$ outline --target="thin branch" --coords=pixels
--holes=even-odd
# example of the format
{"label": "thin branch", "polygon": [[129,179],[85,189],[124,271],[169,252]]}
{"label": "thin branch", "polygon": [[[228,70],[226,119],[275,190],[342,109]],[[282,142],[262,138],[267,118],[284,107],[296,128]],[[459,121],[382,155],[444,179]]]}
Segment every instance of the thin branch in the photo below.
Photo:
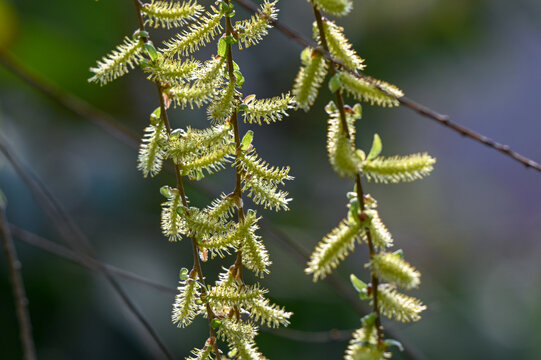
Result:
{"label": "thin branch", "polygon": [[309,331],[305,331],[287,328],[281,328],[279,329],[269,329],[267,332],[271,334],[297,342],[314,343],[322,343],[341,342],[346,341],[350,339],[354,330],[341,330],[333,329],[329,331],[323,331],[317,332]]}
{"label": "thin branch", "polygon": [[14,237],[27,244],[41,249],[52,254],[70,261],[74,263],[85,267],[90,270],[97,271],[97,266],[103,266],[111,273],[118,277],[132,282],[141,284],[159,291],[172,295],[176,295],[176,289],[156,282],[136,274],[108,264],[103,263],[92,257],[78,254],[61,245],[30,232],[22,229],[10,224],[9,228]]}
{"label": "thin branch", "polygon": [[15,303],[21,341],[23,346],[24,360],[36,360],[35,344],[32,335],[32,328],[28,306],[28,301],[25,290],[21,269],[21,264],[18,258],[6,217],[5,212],[4,204],[0,204],[0,235],[3,249],[6,254]]}
{"label": "thin branch", "polygon": [[80,98],[73,95],[63,90],[46,80],[40,75],[36,74],[26,67],[10,54],[4,51],[0,51],[0,63],[10,72],[44,95],[55,103],[81,117],[90,121],[122,142],[132,147],[138,147],[138,137],[129,129],[116,120],[110,115],[96,108]]}
{"label": "thin branch", "polygon": [[[514,160],[522,164],[527,168],[532,168],[541,172],[541,164],[529,158],[514,151],[507,145],[502,144],[486,136],[451,121],[449,116],[440,114],[437,112],[406,97],[399,97],[390,93],[376,82],[374,78],[364,74],[360,74],[354,70],[349,68],[341,61],[332,57],[330,53],[324,49],[320,48],[316,43],[306,38],[286,25],[277,20],[267,17],[270,23],[288,38],[303,46],[312,48],[333,63],[353,75],[368,82],[379,90],[389,96],[393,97],[406,107],[416,112],[420,115],[435,121],[448,128],[464,136],[498,151],[510,157]],[[246,9],[254,13],[258,12],[257,6],[249,0],[233,0]]]}
{"label": "thin branch", "polygon": [[[84,257],[75,253],[63,246],[28,231],[19,228],[10,224],[9,229],[15,238],[27,244],[35,247],[72,262],[94,272],[98,271],[94,264],[98,263],[119,277],[148,287],[169,294],[176,294],[176,289],[142,277],[132,272],[102,262],[89,256]],[[273,329],[262,326],[261,331],[280,337],[296,341],[311,343],[320,343],[342,341],[349,339],[353,330],[338,330],[334,329],[329,331],[311,332],[286,328]]]}
{"label": "thin branch", "polygon": [[[91,244],[72,219],[63,209],[56,199],[51,195],[43,183],[35,175],[31,175],[24,167],[21,162],[14,154],[7,142],[4,136],[0,134],[0,151],[5,157],[35,197],[38,203],[44,210],[63,239],[73,251],[83,254],[88,253],[93,254],[93,250]],[[128,309],[136,318],[154,341],[166,359],[173,359],[173,357],[150,324],[145,318],[128,296],[117,281],[108,271],[98,263],[97,269],[103,274],[110,285],[120,297]]]}

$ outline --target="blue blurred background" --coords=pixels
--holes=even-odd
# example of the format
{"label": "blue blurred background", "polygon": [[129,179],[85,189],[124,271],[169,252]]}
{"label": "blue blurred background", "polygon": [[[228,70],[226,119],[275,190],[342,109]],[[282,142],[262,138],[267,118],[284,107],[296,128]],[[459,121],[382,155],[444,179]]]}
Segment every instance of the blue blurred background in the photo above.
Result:
{"label": "blue blurred background", "polygon": [[[497,152],[465,138],[405,108],[391,110],[364,106],[364,117],[358,125],[358,145],[369,148],[374,131],[382,136],[385,156],[425,151],[438,158],[436,169],[428,179],[409,184],[389,185],[366,184],[366,190],[379,200],[380,213],[406,258],[423,273],[421,288],[413,292],[429,306],[420,323],[401,325],[384,322],[418,359],[541,359],[541,233],[541,173],[526,168]],[[534,159],[541,160],[539,104],[541,100],[541,3],[537,0],[356,0],[355,10],[339,21],[367,65],[366,73],[400,86],[407,96],[451,116],[453,120],[493,138]],[[136,169],[137,150],[48,99],[0,65],[0,129],[26,167],[40,177],[94,245],[101,260],[174,288],[180,268],[192,266],[190,242],[170,243],[159,233],[160,186],[175,181],[166,172],[148,181]],[[132,1],[0,0],[0,47],[43,80],[103,110],[140,136],[157,101],[154,87],[137,71],[103,88],[87,83],[90,67],[138,27]],[[39,359],[139,359],[160,358],[156,348],[101,275],[18,241]],[[282,123],[259,128],[242,125],[242,131],[253,128],[258,152],[272,164],[290,165],[296,180],[286,185],[294,200],[288,213],[259,212],[307,253],[345,214],[346,193],[353,184],[337,177],[328,164],[325,149],[325,116],[323,107],[331,97],[325,86],[317,103],[309,113],[294,112]],[[359,327],[359,314],[336,290],[324,282],[312,283],[297,255],[269,232],[271,227],[267,222],[262,229],[273,259],[271,274],[262,281],[276,301],[294,312],[291,329],[315,332]],[[291,87],[298,68],[301,48],[274,29],[262,45],[235,53],[246,80],[245,93],[257,93],[259,97],[274,96]],[[122,285],[178,359],[185,357],[193,346],[201,347],[208,334],[204,318],[187,329],[177,329],[170,321],[172,294],[122,280]],[[0,187],[8,199],[7,217],[12,224],[55,241],[61,239],[39,204],[8,163],[2,159]],[[271,359],[341,359],[348,341],[314,342],[319,334],[262,332],[257,339],[262,351]],[[18,329],[4,255],[0,259],[0,347],[3,359],[21,358]],[[306,0],[281,1],[280,19],[307,36],[311,34],[312,11]],[[352,272],[365,277],[366,249],[360,247],[336,271],[346,281]],[[202,111],[171,111],[173,126],[207,126]],[[229,192],[235,179],[230,170],[204,179],[205,190]],[[202,206],[210,200],[200,186],[189,186],[187,190],[193,202]],[[219,268],[234,261],[230,257],[203,265],[211,280]],[[303,342],[282,337],[302,334]],[[355,296],[353,288],[346,287],[344,296]],[[209,56],[215,49],[213,44],[200,56]],[[158,32],[152,38],[163,39],[169,34]]]}

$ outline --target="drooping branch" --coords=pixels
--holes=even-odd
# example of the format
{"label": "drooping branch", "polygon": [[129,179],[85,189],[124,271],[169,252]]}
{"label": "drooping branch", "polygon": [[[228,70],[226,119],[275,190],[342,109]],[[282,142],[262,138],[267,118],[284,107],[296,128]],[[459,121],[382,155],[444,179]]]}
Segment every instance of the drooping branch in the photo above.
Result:
{"label": "drooping branch", "polygon": [[[531,168],[541,172],[541,164],[531,159],[512,150],[508,145],[502,144],[482,134],[451,121],[449,116],[440,114],[426,106],[406,97],[399,97],[389,92],[383,87],[373,78],[365,74],[357,72],[347,66],[341,61],[332,57],[328,50],[320,47],[314,42],[305,38],[305,37],[281,22],[277,20],[268,18],[274,27],[288,38],[303,46],[312,48],[326,58],[335,65],[339,66],[347,72],[358,78],[365,80],[382,92],[398,100],[401,104],[422,116],[437,122],[449,129],[500,152],[510,157],[514,160],[522,164],[527,168]],[[232,0],[251,12],[258,12],[257,6],[248,0]]]}
{"label": "drooping branch", "polygon": [[[199,252],[196,239],[193,237],[191,238],[194,263],[193,268],[199,277],[199,281],[203,284],[202,289],[203,297],[206,293],[206,285],[199,256]],[[162,86],[156,78],[155,83],[158,93],[160,105],[160,115],[165,125],[167,134],[170,135],[172,131],[167,112],[167,107],[165,103],[164,95]],[[207,303],[206,306],[207,317],[209,329],[209,336],[217,360],[221,359],[220,353],[216,339],[216,333],[212,325],[215,315],[209,303]],[[178,190],[184,207],[188,208],[188,203],[181,174],[181,165],[174,163],[176,181]],[[142,10],[142,4],[140,0],[134,0],[135,7],[136,7],[139,26],[139,31],[146,33]],[[145,43],[149,42],[148,37],[143,36],[142,39]]]}
{"label": "drooping branch", "polygon": [[[378,288],[379,280],[376,275],[372,272],[371,277],[372,291],[373,307],[373,311],[376,315],[376,319],[375,321],[378,341],[382,342],[383,336],[381,321],[381,316],[378,305]],[[342,92],[339,90],[335,92],[337,105],[340,115],[340,120],[342,124],[342,128],[350,142],[353,142],[352,136],[349,132],[349,127],[347,122]],[[322,46],[325,52],[329,53],[323,22],[322,16],[316,5],[313,4],[313,9]],[[361,179],[361,175],[358,171],[355,175],[355,182],[357,190],[357,196],[360,207],[361,215],[364,213],[365,209],[364,194]],[[375,256],[375,248],[372,239],[370,228],[368,227],[364,229],[368,243],[370,260]],[[334,63],[330,60],[328,60],[329,66],[331,70],[331,76],[334,76],[337,72]]]}

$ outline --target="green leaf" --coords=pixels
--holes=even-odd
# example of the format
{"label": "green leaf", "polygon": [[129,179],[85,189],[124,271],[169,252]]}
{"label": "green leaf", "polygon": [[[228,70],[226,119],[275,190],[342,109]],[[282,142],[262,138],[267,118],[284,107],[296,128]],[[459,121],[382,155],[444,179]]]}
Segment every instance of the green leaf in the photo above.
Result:
{"label": "green leaf", "polygon": [[161,120],[161,109],[162,108],[158,107],[151,113],[150,117],[150,121],[152,125],[158,125]]}
{"label": "green leaf", "polygon": [[245,80],[245,79],[241,72],[237,70],[234,71],[234,72],[236,79],[236,85],[241,86],[244,84]]}
{"label": "green leaf", "polygon": [[132,40],[138,40],[142,38],[147,38],[149,37],[149,33],[147,31],[143,31],[139,29],[137,29],[133,34],[132,38],[134,39]]}
{"label": "green leaf", "polygon": [[145,50],[146,48],[147,53],[152,61],[156,61],[158,57],[158,53],[152,42],[147,42],[144,44]]}
{"label": "green leaf", "polygon": [[227,53],[228,48],[226,39],[223,37],[222,36],[219,40],[218,45],[218,55],[222,57],[225,57]]}
{"label": "green leaf", "polygon": [[400,351],[404,351],[404,348],[401,342],[398,341],[393,339],[386,339],[385,341],[384,339],[384,344],[388,347],[393,346],[397,347]]}
{"label": "green leaf", "polygon": [[361,319],[361,321],[364,327],[372,327],[375,323],[377,319],[378,315],[377,313],[373,312],[365,316]]}
{"label": "green leaf", "polygon": [[217,329],[221,327],[222,323],[222,321],[216,318],[214,318],[211,322],[211,324],[212,328]]}
{"label": "green leaf", "polygon": [[188,279],[189,277],[189,270],[186,268],[182,268],[179,273],[179,276],[180,280],[184,281]]}
{"label": "green leaf", "polygon": [[395,251],[391,254],[398,256],[398,257],[403,258],[403,249],[399,249]]}
{"label": "green leaf", "polygon": [[353,109],[354,113],[354,117],[357,119],[363,118],[362,117],[362,105],[358,103],[354,105]]}
{"label": "green leaf", "polygon": [[350,275],[350,280],[355,289],[359,292],[361,292],[365,290],[367,286],[367,284],[365,283],[353,274]]}
{"label": "green leaf", "polygon": [[224,38],[227,44],[234,44],[238,42],[233,36],[229,35],[227,36],[224,37]]}
{"label": "green leaf", "polygon": [[382,143],[380,138],[378,134],[374,134],[374,137],[372,146],[367,158],[368,161],[375,159],[381,153],[382,149]]}
{"label": "green leaf", "polygon": [[251,144],[253,139],[253,134],[254,134],[252,130],[249,130],[244,136],[241,142],[241,150],[243,151],[247,151]]}
{"label": "green leaf", "polygon": [[329,81],[329,87],[330,91],[334,93],[335,92],[340,89],[341,85],[340,76],[339,74],[335,74]]}
{"label": "green leaf", "polygon": [[170,187],[166,185],[161,187],[160,190],[161,195],[165,197],[166,198],[170,198],[172,196],[171,189]]}

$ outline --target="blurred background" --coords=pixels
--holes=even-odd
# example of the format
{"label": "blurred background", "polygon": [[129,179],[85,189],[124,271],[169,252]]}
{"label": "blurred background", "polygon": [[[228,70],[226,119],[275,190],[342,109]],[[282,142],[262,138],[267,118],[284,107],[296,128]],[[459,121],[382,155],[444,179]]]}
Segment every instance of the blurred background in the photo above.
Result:
{"label": "blurred background", "polygon": [[[395,237],[395,244],[423,274],[421,288],[410,293],[429,305],[420,322],[405,325],[383,322],[410,352],[396,355],[397,359],[540,359],[541,330],[541,174],[495,151],[463,137],[405,108],[388,110],[364,105],[364,115],[358,126],[358,146],[368,149],[375,131],[383,138],[384,156],[426,151],[439,159],[432,176],[416,183],[392,185],[367,184],[364,188],[378,200],[381,217]],[[26,69],[41,85],[58,92],[70,103],[75,96],[111,117],[140,137],[157,102],[156,89],[137,71],[103,88],[87,82],[90,67],[138,27],[132,1],[0,0],[0,48],[3,54],[0,69],[0,131],[25,169],[41,180],[89,240],[100,260],[175,289],[180,267],[192,267],[190,242],[170,243],[160,234],[160,186],[175,182],[169,173],[145,180],[136,169],[137,150],[130,139],[123,140],[70,111],[14,75],[13,67]],[[339,21],[367,65],[366,73],[400,86],[407,96],[450,116],[455,121],[511,146],[515,150],[540,162],[541,4],[538,0],[356,0],[354,12]],[[326,160],[324,106],[331,98],[326,86],[310,113],[294,112],[283,122],[264,127],[241,126],[241,130],[255,129],[254,143],[262,157],[275,165],[290,165],[296,180],[286,185],[294,200],[288,213],[258,210],[267,220],[261,229],[273,261],[271,272],[262,282],[274,300],[293,312],[291,331],[263,332],[256,338],[262,352],[272,359],[342,359],[349,333],[333,332],[329,342],[327,330],[352,330],[360,326],[357,296],[348,281],[350,272],[365,278],[366,249],[360,247],[337,269],[339,291],[327,282],[314,283],[303,272],[302,252],[309,253],[318,241],[346,215],[346,192],[352,188],[351,182],[337,177]],[[22,266],[39,359],[140,359],[161,358],[153,342],[100,274],[15,239]],[[274,29],[261,45],[234,53],[246,79],[244,93],[268,98],[290,88],[298,69],[301,47]],[[205,319],[199,319],[187,329],[177,329],[170,321],[174,293],[119,278],[119,282],[177,359],[184,358],[192,347],[201,347],[208,333]],[[11,224],[62,245],[62,239],[36,198],[6,160],[1,156],[0,187],[8,199],[7,216]],[[0,358],[17,359],[22,356],[5,255],[0,257]],[[186,188],[193,203],[202,206],[210,201],[209,193],[231,192],[235,178],[229,169]],[[313,14],[306,0],[281,1],[280,20],[309,37]],[[174,127],[207,126],[203,111],[169,111]],[[204,263],[204,271],[212,280],[220,266],[232,263],[233,258]],[[152,34],[155,43],[171,34],[157,32]],[[216,50],[213,44],[199,54],[204,58]],[[297,244],[295,251],[284,237]],[[7,59],[17,62],[7,69]],[[237,18],[248,15],[239,9]]]}

